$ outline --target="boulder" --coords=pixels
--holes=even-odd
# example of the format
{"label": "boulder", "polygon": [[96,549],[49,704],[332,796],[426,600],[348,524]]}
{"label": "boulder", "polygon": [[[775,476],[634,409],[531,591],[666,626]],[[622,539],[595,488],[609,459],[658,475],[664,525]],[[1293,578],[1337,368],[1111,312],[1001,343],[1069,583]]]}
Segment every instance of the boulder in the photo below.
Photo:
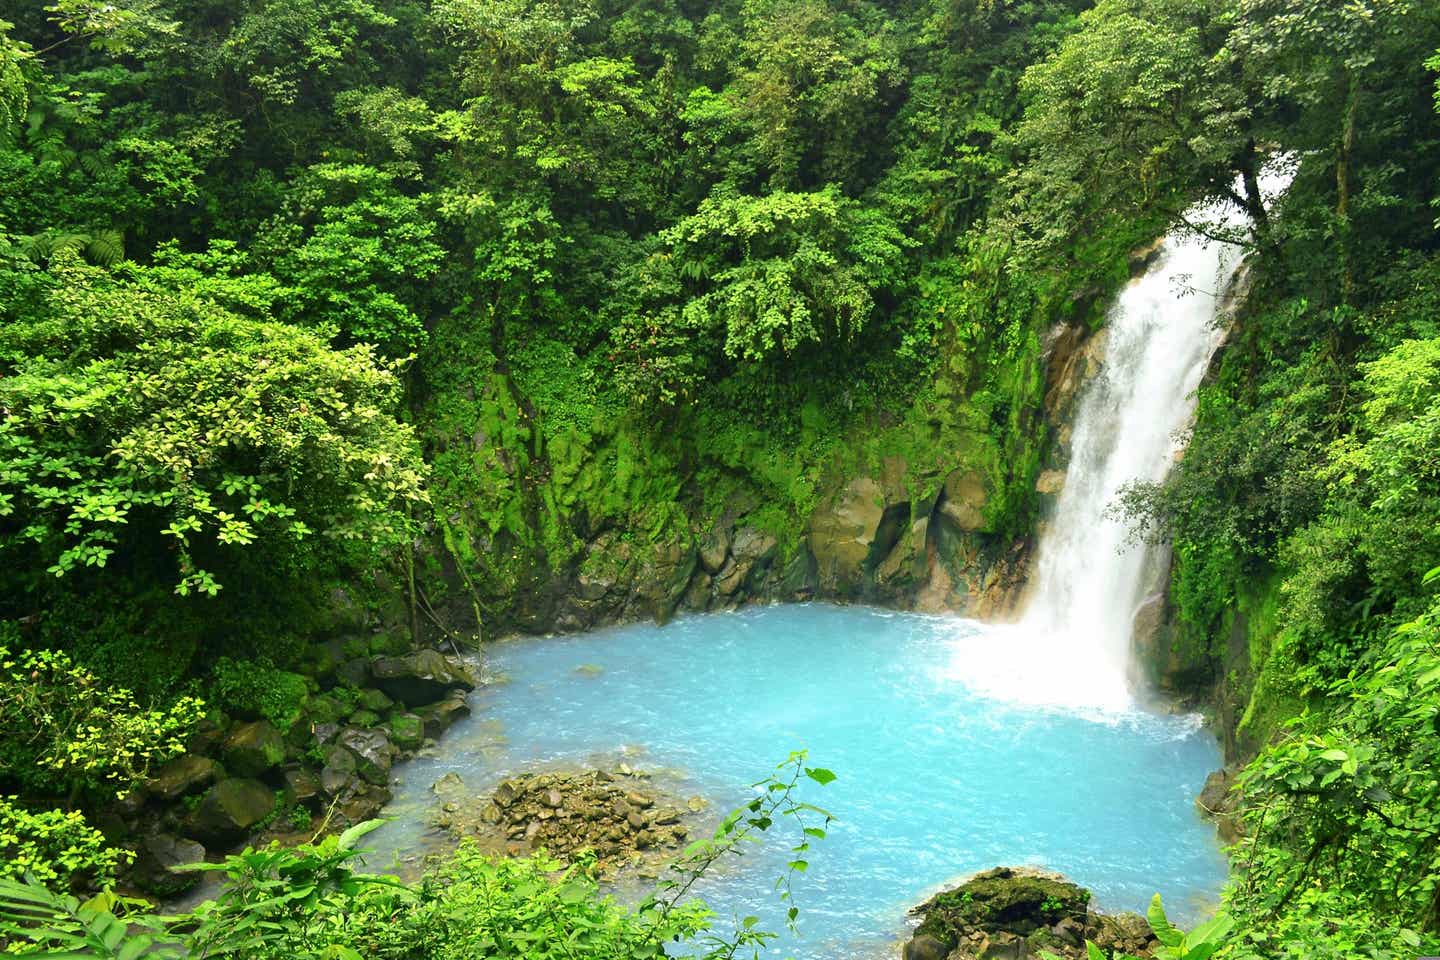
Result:
{"label": "boulder", "polygon": [[444,700],[416,709],[415,714],[421,718],[424,728],[424,736],[437,740],[449,727],[459,720],[469,717],[471,712],[462,692],[457,691]]}
{"label": "boulder", "polygon": [[166,833],[161,833],[144,838],[136,852],[136,859],[131,877],[138,887],[149,894],[164,899],[176,897],[197,885],[202,877],[198,872],[178,872],[174,868],[188,864],[203,862],[206,856],[206,849],[198,842]]}
{"label": "boulder", "polygon": [[379,729],[348,727],[340,732],[336,739],[336,744],[353,754],[356,762],[356,772],[366,781],[378,786],[385,786],[388,782],[393,759],[396,751],[385,732]]}
{"label": "boulder", "polygon": [[320,725],[337,722],[345,716],[345,707],[338,699],[327,694],[313,695],[307,699],[305,711],[312,724]]}
{"label": "boulder", "polygon": [[267,721],[259,720],[241,724],[233,729],[225,741],[222,754],[227,770],[241,777],[256,777],[277,766],[285,760],[285,748],[283,738],[277,729]]}
{"label": "boulder", "polygon": [[473,690],[475,684],[464,664],[456,658],[448,657],[434,650],[426,649],[401,657],[380,657],[371,662],[371,670],[377,687],[391,697],[411,707],[434,703],[441,700],[454,690]]}
{"label": "boulder", "polygon": [[1065,958],[1085,958],[1084,940],[1101,930],[1101,916],[1089,912],[1090,892],[1059,875],[1029,868],[1001,867],[975,875],[969,881],[935,896],[911,912],[922,918],[905,956],[933,948],[931,942],[941,944],[950,960],[1023,960],[1046,951]]}
{"label": "boulder", "polygon": [[930,935],[918,935],[905,944],[902,951],[902,960],[945,960],[950,951],[946,944]]}
{"label": "boulder", "polygon": [[748,526],[737,531],[729,550],[737,562],[757,563],[771,559],[778,545],[777,539],[772,535],[756,527]]}
{"label": "boulder", "polygon": [[257,780],[246,778],[231,778],[219,782],[206,793],[190,818],[191,831],[198,837],[226,842],[235,840],[247,833],[252,827],[271,814],[275,807],[275,794],[266,786]]}
{"label": "boulder", "polygon": [[705,572],[713,576],[723,568],[730,552],[730,532],[724,524],[720,523],[702,540],[699,546],[698,556],[700,565]]}
{"label": "boulder", "polygon": [[190,753],[165,763],[146,784],[146,793],[163,801],[170,801],[203,789],[213,783],[223,771],[217,761]]}
{"label": "boulder", "polygon": [[354,657],[342,663],[335,672],[337,682],[342,685],[358,689],[366,686],[370,679],[370,661],[364,657]]}
{"label": "boulder", "polygon": [[301,767],[286,769],[283,775],[286,789],[297,803],[305,803],[319,796],[321,789],[320,779],[314,771]]}

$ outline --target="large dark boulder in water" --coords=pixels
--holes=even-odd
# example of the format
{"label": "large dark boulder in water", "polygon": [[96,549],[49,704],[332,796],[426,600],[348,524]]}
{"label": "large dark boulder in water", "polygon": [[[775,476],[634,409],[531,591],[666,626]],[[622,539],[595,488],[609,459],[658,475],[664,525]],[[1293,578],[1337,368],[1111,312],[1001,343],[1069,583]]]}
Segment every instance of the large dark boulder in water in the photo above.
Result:
{"label": "large dark boulder in water", "polygon": [[412,707],[433,703],[444,698],[453,690],[473,690],[476,685],[468,670],[460,660],[446,656],[434,650],[421,650],[404,656],[375,658],[370,665],[375,686],[392,698]]}
{"label": "large dark boulder in water", "polygon": [[203,839],[227,842],[237,839],[247,833],[252,827],[271,813],[275,807],[275,794],[266,786],[257,780],[244,778],[232,778],[219,782],[205,794],[190,819],[190,831]]}
{"label": "large dark boulder in water", "polygon": [[1137,957],[1150,956],[1155,943],[1142,917],[1131,915],[1106,916],[1090,912],[1090,892],[1057,874],[1028,868],[1001,867],[980,873],[956,887],[939,894],[912,911],[922,919],[903,955],[908,960],[923,960],[937,954],[952,960],[1024,960],[1046,951],[1062,958],[1084,958],[1086,938],[1108,949],[1122,949]]}

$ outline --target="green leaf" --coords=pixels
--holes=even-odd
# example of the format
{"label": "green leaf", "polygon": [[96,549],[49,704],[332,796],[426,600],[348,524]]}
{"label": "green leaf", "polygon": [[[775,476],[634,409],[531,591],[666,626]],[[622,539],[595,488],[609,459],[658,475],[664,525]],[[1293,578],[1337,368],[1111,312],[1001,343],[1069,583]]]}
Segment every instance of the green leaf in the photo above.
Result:
{"label": "green leaf", "polygon": [[812,768],[806,767],[805,772],[807,777],[823,786],[827,785],[837,779],[836,775],[828,769],[822,768]]}

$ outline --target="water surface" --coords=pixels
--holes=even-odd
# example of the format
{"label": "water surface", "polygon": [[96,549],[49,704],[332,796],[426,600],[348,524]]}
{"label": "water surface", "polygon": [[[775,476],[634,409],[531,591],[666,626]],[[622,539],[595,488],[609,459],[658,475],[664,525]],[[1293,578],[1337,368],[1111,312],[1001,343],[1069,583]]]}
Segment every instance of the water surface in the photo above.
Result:
{"label": "water surface", "polygon": [[[801,936],[782,939],[774,954],[814,960],[892,956],[909,907],[950,879],[999,864],[1036,864],[1059,870],[1092,889],[1104,908],[1142,910],[1158,889],[1178,918],[1196,917],[1210,907],[1227,871],[1211,825],[1199,818],[1192,801],[1206,774],[1221,763],[1213,738],[1192,718],[1129,711],[1079,714],[993,699],[967,687],[965,662],[993,655],[1007,633],[960,619],[812,604],[770,607],[604,630],[585,635],[506,642],[487,648],[486,666],[509,680],[471,695],[474,716],[446,733],[437,755],[401,767],[404,783],[388,813],[403,818],[375,835],[383,855],[418,849],[424,811],[434,802],[428,788],[440,775],[454,770],[477,792],[520,770],[626,759],[632,766],[669,771],[660,784],[731,808],[748,798],[747,788],[796,748],[839,775],[834,783],[804,796],[840,817],[810,856],[811,870],[795,884]],[[785,859],[785,847],[771,844],[701,885],[699,891],[722,916],[757,914],[777,928],[782,914],[772,887]]]}

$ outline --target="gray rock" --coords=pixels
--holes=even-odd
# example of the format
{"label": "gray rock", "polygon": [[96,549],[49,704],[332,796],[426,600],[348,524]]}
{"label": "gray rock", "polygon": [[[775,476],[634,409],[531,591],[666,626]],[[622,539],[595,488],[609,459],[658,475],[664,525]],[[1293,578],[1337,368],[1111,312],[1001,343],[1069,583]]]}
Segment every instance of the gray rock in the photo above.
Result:
{"label": "gray rock", "polygon": [[206,793],[189,820],[192,831],[198,837],[229,842],[243,835],[252,827],[271,813],[275,806],[275,794],[266,786],[257,780],[246,778],[233,778],[219,782]]}
{"label": "gray rock", "polygon": [[462,692],[458,691],[443,700],[415,710],[415,714],[420,717],[424,726],[424,736],[437,740],[453,723],[470,716],[471,712]]}
{"label": "gray rock", "polygon": [[137,851],[133,877],[135,883],[144,891],[160,898],[173,898],[199,884],[201,874],[194,872],[176,872],[175,867],[204,861],[207,852],[200,843],[162,832],[145,838]]}
{"label": "gray rock", "polygon": [[311,770],[302,767],[285,770],[284,775],[285,786],[296,802],[304,803],[318,796],[321,790],[321,784],[317,775]]}
{"label": "gray rock", "polygon": [[169,801],[201,790],[213,783],[222,772],[217,761],[190,753],[166,763],[145,786],[148,794],[162,800]]}
{"label": "gray rock", "polygon": [[261,720],[242,724],[234,728],[224,744],[223,755],[227,770],[241,777],[256,777],[277,766],[285,760],[285,750],[283,738],[277,729],[267,721]]}
{"label": "gray rock", "polygon": [[347,727],[336,737],[336,743],[354,755],[356,762],[356,772],[367,782],[379,786],[387,785],[395,752],[395,748],[384,731],[372,728]]}
{"label": "gray rock", "polygon": [[454,690],[473,690],[476,684],[462,662],[433,650],[423,650],[401,657],[379,657],[372,662],[371,669],[377,686],[392,698],[412,707],[434,703],[445,698]]}

